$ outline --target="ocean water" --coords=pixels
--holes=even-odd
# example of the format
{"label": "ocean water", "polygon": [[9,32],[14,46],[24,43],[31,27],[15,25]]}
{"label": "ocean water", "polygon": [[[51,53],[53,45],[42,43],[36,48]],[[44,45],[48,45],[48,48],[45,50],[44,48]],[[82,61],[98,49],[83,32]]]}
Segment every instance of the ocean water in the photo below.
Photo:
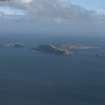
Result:
{"label": "ocean water", "polygon": [[[27,39],[23,38],[14,37],[10,38],[4,37],[0,39],[3,43],[7,42],[16,41],[25,43],[26,47],[27,48],[20,49],[22,48],[15,49],[17,48],[0,48],[0,105],[105,105],[105,56],[101,57],[96,57],[96,54],[105,54],[105,38],[95,37],[71,37],[64,37],[32,38],[33,39],[25,38]],[[72,56],[61,56],[39,53],[31,51],[31,47],[36,46],[40,44],[45,44],[48,43],[80,43],[94,45],[101,47],[97,49],[80,50],[76,50]]]}

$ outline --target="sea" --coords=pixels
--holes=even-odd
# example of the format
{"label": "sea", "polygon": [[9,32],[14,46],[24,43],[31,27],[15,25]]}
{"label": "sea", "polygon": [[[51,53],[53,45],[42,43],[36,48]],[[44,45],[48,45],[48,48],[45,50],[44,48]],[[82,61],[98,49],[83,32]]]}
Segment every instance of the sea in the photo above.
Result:
{"label": "sea", "polygon": [[[93,35],[87,36],[78,36],[73,35],[65,36],[47,36],[35,35],[26,37],[26,36],[17,35],[11,36],[13,35],[2,35],[2,37],[0,37],[0,43],[16,42],[20,42],[25,44],[25,48],[0,48],[0,105],[105,105],[105,37],[97,36]],[[93,45],[97,46],[99,48],[91,49],[79,49],[75,50],[73,55],[71,56],[61,56],[51,54],[47,54],[39,52],[32,51],[31,47],[32,48],[35,47],[41,44],[64,44],[66,43],[71,43]],[[96,56],[97,54],[101,55],[103,56]]]}

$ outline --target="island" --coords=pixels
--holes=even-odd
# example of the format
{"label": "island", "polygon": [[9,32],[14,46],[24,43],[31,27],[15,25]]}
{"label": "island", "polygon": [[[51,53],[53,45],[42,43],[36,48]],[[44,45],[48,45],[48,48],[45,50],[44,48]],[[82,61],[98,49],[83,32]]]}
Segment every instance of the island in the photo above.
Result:
{"label": "island", "polygon": [[17,43],[10,43],[0,44],[0,47],[7,48],[23,48],[24,46],[24,44],[16,42]]}
{"label": "island", "polygon": [[[69,56],[73,55],[73,54],[76,50],[77,49],[84,50],[88,49],[99,48],[93,45],[89,45],[77,44],[65,44],[67,43],[61,44],[57,44],[53,43],[55,44],[43,44],[33,48],[29,48],[32,49],[34,51],[40,52],[48,54],[62,55]],[[0,48],[25,48],[23,47],[27,48],[29,47],[24,47],[26,46],[22,43],[16,42],[15,43],[11,42],[9,43],[0,44]],[[99,55],[96,55],[96,57],[99,57]]]}
{"label": "island", "polygon": [[32,48],[32,50],[39,51],[40,52],[53,54],[60,55],[72,55],[72,51],[69,50],[64,48],[58,47],[52,44],[48,44],[50,45],[41,45],[36,48]]}
{"label": "island", "polygon": [[13,47],[18,48],[23,48],[24,46],[24,44],[22,43],[15,43],[13,46]]}
{"label": "island", "polygon": [[41,52],[46,53],[54,54],[59,55],[64,55],[68,56],[72,55],[74,50],[77,49],[84,49],[97,48],[96,46],[92,46],[91,44],[91,46],[87,45],[73,44],[63,44],[57,45],[53,44],[50,44],[46,45],[39,45],[38,47],[34,48],[32,48],[32,50]]}

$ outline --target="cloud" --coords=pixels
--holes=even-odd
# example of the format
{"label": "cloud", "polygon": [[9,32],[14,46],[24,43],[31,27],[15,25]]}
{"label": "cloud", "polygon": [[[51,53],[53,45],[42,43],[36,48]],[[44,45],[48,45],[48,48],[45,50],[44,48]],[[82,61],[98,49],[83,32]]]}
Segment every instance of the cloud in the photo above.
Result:
{"label": "cloud", "polygon": [[[33,0],[0,0],[0,3],[1,5],[11,5],[11,6],[13,5],[16,6],[17,5],[19,6],[19,5],[23,5],[23,6],[28,5],[33,2]],[[12,5],[11,5],[12,4]]]}
{"label": "cloud", "polygon": [[102,14],[100,14],[95,11],[90,11],[80,6],[72,4],[71,2],[68,2],[68,0],[4,0],[0,0],[0,27],[0,32],[3,33],[11,33],[12,36],[13,32],[15,36],[16,33],[20,33],[17,35],[37,35],[41,34],[42,35],[72,35],[70,34],[77,35],[77,34],[84,35],[91,35],[95,34],[95,35],[99,33],[99,35],[105,33],[105,28],[104,30],[105,24],[105,16]]}
{"label": "cloud", "polygon": [[31,4],[30,3],[26,4],[24,4],[24,6],[29,12],[30,13],[34,16],[43,17],[54,18],[58,20],[58,19],[61,20],[59,19],[73,20],[77,20],[75,19],[79,20],[88,19],[92,18],[92,11],[89,11],[84,8],[80,7],[81,6],[73,5],[72,3],[68,5],[66,4],[68,3],[63,0],[33,0]]}
{"label": "cloud", "polygon": [[5,6],[0,6],[0,16],[21,16],[26,14],[24,13],[25,11],[11,7],[6,6],[4,7]]}
{"label": "cloud", "polygon": [[57,22],[68,21],[77,21],[75,22],[84,21],[91,21],[89,22],[96,21],[101,21],[105,20],[105,16],[98,14],[94,11],[90,11],[77,5],[74,5],[66,0],[4,0],[6,1],[1,0],[2,6],[3,4],[7,5],[27,11],[26,13],[30,14],[29,15],[34,17],[35,18],[44,18],[42,19],[46,18],[50,20],[51,19],[52,19]]}

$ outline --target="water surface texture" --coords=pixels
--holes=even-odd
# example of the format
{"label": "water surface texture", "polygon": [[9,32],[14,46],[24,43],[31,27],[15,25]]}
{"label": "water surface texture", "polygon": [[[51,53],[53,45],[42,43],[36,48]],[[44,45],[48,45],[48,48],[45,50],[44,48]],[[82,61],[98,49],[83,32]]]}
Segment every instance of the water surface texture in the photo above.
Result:
{"label": "water surface texture", "polygon": [[[27,48],[0,48],[0,104],[3,105],[105,105],[105,56],[101,57],[96,57],[96,54],[103,54],[105,53],[105,49],[104,48],[105,42],[103,38],[84,38],[84,37],[79,39],[77,38],[63,38],[62,36],[60,40],[59,36],[57,40],[57,38],[44,38],[42,41],[42,38],[30,39],[25,39],[17,38],[13,39],[9,38],[0,38],[3,40],[0,42],[16,41],[25,43],[26,47]],[[67,43],[65,42],[70,43],[68,42],[75,43],[92,44],[96,45],[100,47],[99,49],[77,50],[74,52],[73,56],[61,56],[39,53],[31,51],[31,47],[36,46],[40,44],[53,43]]]}

